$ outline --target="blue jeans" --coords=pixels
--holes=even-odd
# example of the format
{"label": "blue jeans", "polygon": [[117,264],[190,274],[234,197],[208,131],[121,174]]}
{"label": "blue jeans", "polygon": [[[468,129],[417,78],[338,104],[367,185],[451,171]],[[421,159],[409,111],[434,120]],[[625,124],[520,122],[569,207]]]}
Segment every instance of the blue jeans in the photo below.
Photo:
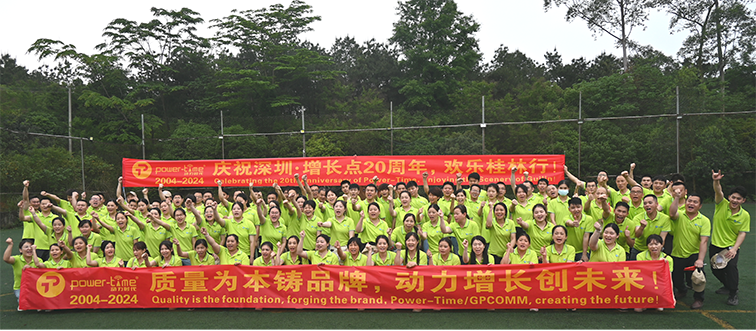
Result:
{"label": "blue jeans", "polygon": [[182,259],[182,266],[190,266],[191,264],[191,263],[190,259],[183,259],[182,257],[181,261]]}

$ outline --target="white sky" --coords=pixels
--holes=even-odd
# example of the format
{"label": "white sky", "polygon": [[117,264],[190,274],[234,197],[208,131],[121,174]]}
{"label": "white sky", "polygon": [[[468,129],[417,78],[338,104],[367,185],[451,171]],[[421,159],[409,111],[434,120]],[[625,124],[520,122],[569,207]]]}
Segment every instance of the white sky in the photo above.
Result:
{"label": "white sky", "polygon": [[[116,17],[144,23],[152,18],[150,7],[156,7],[175,10],[186,7],[200,13],[205,21],[226,16],[234,9],[244,10],[262,8],[278,2],[289,6],[290,0],[214,1],[198,1],[194,0],[174,1],[157,0],[107,1],[0,1],[0,12],[4,13],[0,26],[0,53],[7,53],[31,70],[42,64],[26,51],[37,38],[53,39],[77,46],[78,51],[91,54],[95,45],[104,41],[101,35],[104,27]],[[457,0],[459,10],[466,15],[471,15],[481,26],[476,36],[485,62],[490,60],[501,43],[513,50],[518,49],[539,63],[544,63],[544,54],[556,48],[565,62],[582,56],[589,60],[604,51],[621,57],[621,50],[614,47],[613,37],[604,35],[594,39],[583,20],[567,23],[564,19],[565,8],[559,8],[544,12],[542,0]],[[372,38],[384,43],[392,35],[393,23],[399,18],[396,12],[397,2],[393,0],[310,0],[305,2],[313,7],[315,15],[321,16],[322,20],[311,25],[314,30],[303,37],[329,50],[336,37],[353,36],[359,44]],[[669,20],[665,13],[653,11],[645,31],[638,29],[630,35],[642,45],[650,45],[668,55],[675,56],[684,38],[685,33],[671,35],[668,28]],[[198,34],[208,37],[212,35],[205,24]]]}

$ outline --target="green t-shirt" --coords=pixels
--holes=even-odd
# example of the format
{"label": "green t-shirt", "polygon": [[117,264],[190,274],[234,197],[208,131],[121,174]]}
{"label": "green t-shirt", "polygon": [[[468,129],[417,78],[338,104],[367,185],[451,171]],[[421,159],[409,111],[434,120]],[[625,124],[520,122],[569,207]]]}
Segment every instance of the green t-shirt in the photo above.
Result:
{"label": "green t-shirt", "polygon": [[32,257],[29,262],[26,262],[23,256],[21,254],[13,256],[15,262],[12,264],[14,279],[13,290],[20,290],[20,284],[23,270],[25,266],[32,268],[36,267]]}
{"label": "green t-shirt", "polygon": [[[118,227],[114,228],[116,255],[119,258],[123,260],[127,260],[133,256],[133,244],[140,239],[142,234],[139,228],[130,224],[126,224],[126,226],[123,230]],[[96,247],[93,243],[92,246]],[[150,252],[154,254],[156,253]]]}
{"label": "green t-shirt", "polygon": [[[173,254],[168,262],[168,266],[172,266],[174,267],[178,266],[182,266],[182,262],[181,258],[180,258],[174,254]],[[166,262],[162,256],[159,256],[151,260],[153,264],[154,265],[158,267],[161,267],[166,264]]]}
{"label": "green t-shirt", "polygon": [[515,223],[510,219],[506,218],[503,226],[499,224],[495,219],[493,222],[492,227],[488,228],[490,240],[489,251],[492,254],[501,257],[506,253],[507,245],[512,239],[512,234],[516,233]]}
{"label": "green t-shirt", "polygon": [[198,253],[194,250],[186,251],[186,252],[189,256],[189,258],[192,266],[201,265],[215,265],[215,260],[213,256],[207,252],[204,257],[205,258],[200,258]]}
{"label": "green t-shirt", "polygon": [[646,219],[648,224],[644,229],[641,237],[635,238],[634,248],[639,251],[647,250],[646,240],[651,234],[655,234],[659,235],[663,232],[667,232],[671,231],[671,221],[668,216],[658,211],[656,216],[653,220],[649,220],[647,213],[644,213],[636,216],[633,220],[637,227],[640,227],[640,220]]}
{"label": "green t-shirt", "polygon": [[394,265],[394,262],[396,253],[392,251],[387,251],[386,257],[385,259],[381,259],[379,253],[376,253],[371,256],[374,266],[390,266]]}
{"label": "green t-shirt", "polygon": [[307,256],[311,263],[312,264],[316,265],[321,263],[331,265],[339,265],[339,259],[336,254],[332,252],[327,250],[325,256],[321,256],[319,252],[315,251],[307,251]]}
{"label": "green t-shirt", "polygon": [[410,202],[411,206],[412,206],[419,210],[421,208],[429,203],[429,202],[425,197],[419,196],[417,197],[411,197],[411,201]]}
{"label": "green t-shirt", "polygon": [[671,255],[680,258],[686,258],[694,254],[698,254],[701,237],[711,237],[711,223],[709,219],[700,212],[691,220],[686,213],[678,213],[678,220],[672,220],[673,226],[675,230],[674,235],[673,247]]}
{"label": "green t-shirt", "polygon": [[419,209],[414,207],[415,206],[410,206],[410,210],[405,210],[401,205],[394,210],[397,214],[393,225],[395,228],[403,226],[403,223],[405,215],[410,214],[411,214],[415,215],[415,219],[417,224],[417,217]]}
{"label": "green t-shirt", "polygon": [[220,265],[235,265],[233,264],[250,265],[250,260],[247,254],[239,248],[232,256],[229,251],[226,247],[221,246],[219,257],[220,261]]}
{"label": "green t-shirt", "polygon": [[557,252],[555,245],[551,245],[546,248],[547,256],[547,263],[562,263],[575,262],[575,255],[576,257],[575,248],[571,245],[565,244],[563,247],[561,252]]}
{"label": "green t-shirt", "polygon": [[[582,218],[577,227],[566,226],[568,238],[566,244],[573,246],[576,250],[576,254],[583,252],[583,239],[585,233],[593,233],[594,227],[594,222],[593,218],[583,213]],[[571,213],[566,220],[575,221],[574,217]]]}
{"label": "green t-shirt", "polygon": [[625,251],[628,252],[630,251],[630,247],[627,242],[627,239],[625,233],[626,230],[630,230],[631,238],[634,237],[634,232],[635,228],[638,224],[634,223],[632,219],[627,215],[621,224],[617,223],[615,212],[611,212],[609,218],[604,220],[604,227],[611,223],[617,224],[620,231],[619,236],[617,239],[617,243],[622,246]]}
{"label": "green t-shirt", "polygon": [[[649,252],[647,250],[642,252],[641,252],[636,256],[636,260],[639,261],[651,261],[652,259]],[[668,262],[670,273],[671,271],[672,273],[674,264],[671,256],[665,254],[665,253],[661,252],[660,257]]]}
{"label": "green t-shirt", "polygon": [[538,255],[532,249],[528,249],[523,256],[520,256],[518,249],[515,249],[510,255],[510,264],[537,264],[539,263],[538,259]]}
{"label": "green t-shirt", "polygon": [[357,259],[353,258],[352,254],[348,252],[346,252],[346,258],[344,261],[344,266],[367,266],[367,256],[361,253],[358,253]]}
{"label": "green t-shirt", "polygon": [[555,215],[554,219],[557,225],[564,225],[566,220],[569,218],[570,214],[568,202],[569,202],[569,199],[562,201],[559,197],[552,199],[550,199],[547,208],[549,213]]}
{"label": "green t-shirt", "polygon": [[440,225],[441,223],[439,219],[434,227],[430,221],[422,224],[422,230],[427,236],[428,245],[430,250],[434,255],[438,253],[438,246],[440,239],[451,234],[444,234],[441,229]]}
{"label": "green t-shirt", "polygon": [[308,259],[299,257],[295,254],[293,254],[290,252],[285,252],[281,254],[281,259],[283,263],[283,265],[293,265],[310,264]]}
{"label": "green t-shirt", "polygon": [[621,245],[615,243],[614,247],[610,250],[603,239],[599,239],[597,246],[597,250],[593,251],[590,256],[590,262],[618,262],[626,260],[626,253],[624,249]]}
{"label": "green t-shirt", "polygon": [[119,258],[114,256],[110,262],[108,262],[106,257],[103,257],[96,260],[98,263],[98,267],[120,267],[119,262],[122,262],[123,260]]}
{"label": "green t-shirt", "polygon": [[[34,227],[34,234],[35,244],[38,248],[38,250],[48,250],[51,244],[52,244],[49,240],[49,234],[41,229],[33,219],[32,219]],[[52,229],[52,220],[59,216],[51,212],[45,217],[41,212],[37,212],[37,216],[44,225],[46,225],[47,229]]]}
{"label": "green t-shirt", "polygon": [[269,215],[263,224],[260,225],[261,244],[265,242],[271,242],[275,248],[276,243],[280,243],[285,236],[287,230],[286,226],[279,222],[278,227],[275,227],[270,219]]}
{"label": "green t-shirt", "polygon": [[273,263],[274,259],[272,257],[268,260],[270,261],[266,263],[263,257],[261,256],[254,260],[252,265],[254,266],[263,267],[273,266],[274,265]]}
{"label": "green t-shirt", "polygon": [[405,249],[404,249],[399,253],[402,260],[402,265],[407,265],[407,261],[412,261],[417,263],[417,265],[428,265],[428,258],[426,253],[422,251],[418,250],[416,254],[413,256],[408,256],[408,255]]}
{"label": "green t-shirt", "polygon": [[[159,247],[160,243],[166,240],[171,237],[172,232],[165,229],[164,227],[160,226],[156,229],[153,224],[154,223],[150,223],[145,225],[142,241],[144,241],[147,246],[149,252],[151,256],[155,256],[159,255]],[[184,244],[180,242],[181,246],[187,249],[191,248],[191,246],[184,246]]]}
{"label": "green t-shirt", "polygon": [[61,259],[57,264],[52,258],[44,262],[45,268],[55,268],[57,269],[58,267],[63,268],[71,268],[72,266],[70,261],[62,258]]}
{"label": "green t-shirt", "polygon": [[452,222],[450,226],[453,232],[452,231],[453,236],[457,239],[458,246],[462,247],[461,246],[464,240],[466,240],[471,243],[473,237],[480,235],[480,229],[477,223],[469,219],[465,221],[465,225],[461,226],[455,221]]}
{"label": "green t-shirt", "polygon": [[303,246],[303,250],[314,250],[316,242],[317,236],[318,227],[317,223],[322,220],[313,214],[312,219],[308,219],[304,215],[299,227],[305,231],[305,236]]}
{"label": "green t-shirt", "polygon": [[[476,258],[478,257],[474,257],[472,261],[471,259],[468,263],[468,265],[481,265],[485,262]],[[493,255],[489,254],[487,255],[488,259],[488,264],[493,264],[495,263]]]}
{"label": "green t-shirt", "polygon": [[461,262],[459,256],[453,253],[449,253],[449,255],[445,261],[441,256],[441,254],[434,254],[432,258],[433,262],[433,265],[438,266],[446,266],[461,265]]}
{"label": "green t-shirt", "polygon": [[256,233],[256,229],[254,224],[247,219],[243,218],[238,222],[232,218],[227,220],[226,221],[226,231],[228,235],[233,234],[237,235],[239,240],[238,246],[240,251],[244,252],[245,256],[250,250],[250,236],[254,236]]}
{"label": "green t-shirt", "polygon": [[359,236],[363,243],[374,242],[379,235],[384,235],[388,236],[388,231],[389,227],[385,220],[380,220],[377,225],[373,223],[370,219],[365,219],[363,222],[363,227],[362,231]]}
{"label": "green t-shirt", "polygon": [[712,227],[712,239],[711,244],[717,247],[726,248],[733,246],[736,242],[739,233],[743,232],[750,233],[750,214],[741,206],[739,211],[733,214],[729,206],[729,201],[723,198],[720,203],[716,205],[713,219],[714,223]]}
{"label": "green t-shirt", "polygon": [[[355,231],[355,225],[354,221],[350,217],[345,217],[340,223],[335,217],[328,220],[331,224],[330,231],[331,242],[335,243],[337,241],[342,245],[347,243],[350,237],[350,232]],[[327,229],[326,227],[321,229]]]}
{"label": "green t-shirt", "polygon": [[532,201],[528,201],[525,205],[518,203],[515,207],[514,211],[510,213],[510,218],[516,221],[518,218],[522,218],[523,221],[528,221],[533,219],[533,212],[532,210],[535,204],[532,203]]}
{"label": "green t-shirt", "polygon": [[550,245],[552,238],[552,234],[554,225],[547,219],[544,228],[542,229],[539,227],[534,219],[527,221],[529,226],[526,232],[530,237],[531,244],[530,249],[534,251],[539,254],[542,247],[546,247]]}
{"label": "green t-shirt", "polygon": [[[172,237],[178,240],[181,247],[185,247],[189,249],[193,247],[193,239],[196,239],[198,236],[196,228],[188,223],[187,222],[182,230],[178,225],[171,227],[171,231]],[[241,237],[240,240],[241,243]]]}

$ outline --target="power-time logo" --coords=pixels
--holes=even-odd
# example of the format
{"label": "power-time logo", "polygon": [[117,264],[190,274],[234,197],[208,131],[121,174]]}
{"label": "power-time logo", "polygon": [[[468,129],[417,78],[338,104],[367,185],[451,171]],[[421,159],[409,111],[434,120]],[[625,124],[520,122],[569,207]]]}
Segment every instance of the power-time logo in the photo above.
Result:
{"label": "power-time logo", "polygon": [[135,163],[134,163],[132,167],[132,173],[136,178],[141,180],[147,178],[151,175],[152,171],[152,167],[151,166],[148,162],[144,161],[139,161]]}
{"label": "power-time logo", "polygon": [[64,277],[60,274],[56,272],[46,272],[39,277],[37,281],[36,286],[38,293],[44,297],[48,298],[52,298],[57,296],[61,294],[65,287],[65,281]]}

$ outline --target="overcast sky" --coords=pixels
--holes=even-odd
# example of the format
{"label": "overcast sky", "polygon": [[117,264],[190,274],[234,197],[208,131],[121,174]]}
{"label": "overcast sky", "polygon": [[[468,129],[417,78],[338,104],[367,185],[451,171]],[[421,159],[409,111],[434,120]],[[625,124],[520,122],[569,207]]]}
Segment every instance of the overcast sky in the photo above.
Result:
{"label": "overcast sky", "polygon": [[[22,65],[33,70],[40,65],[35,56],[25,52],[37,38],[49,38],[75,45],[80,52],[93,54],[95,45],[104,41],[101,35],[104,27],[116,17],[144,23],[152,18],[150,8],[157,7],[174,10],[187,7],[199,13],[205,21],[226,16],[234,9],[242,10],[262,8],[275,3],[290,4],[289,0],[215,1],[197,1],[193,0],[175,1],[153,0],[111,1],[19,1],[3,0],[0,4],[0,11],[4,13],[0,26],[0,53],[8,53]],[[545,52],[557,49],[565,62],[582,56],[590,60],[603,51],[621,57],[621,50],[616,48],[612,37],[605,35],[594,38],[583,21],[565,22],[564,15],[567,9],[557,8],[545,13],[542,0],[458,0],[458,9],[466,15],[471,15],[481,26],[476,36],[485,62],[490,61],[496,49],[501,45],[520,50],[539,63],[543,63]],[[391,36],[394,21],[398,20],[396,0],[308,0],[316,15],[321,16],[322,20],[311,25],[314,30],[305,34],[304,38],[329,50],[336,37],[352,36],[360,43],[373,38],[384,43]],[[675,56],[684,38],[684,33],[671,35],[668,28],[669,20],[665,13],[653,11],[646,29],[633,31],[631,37],[642,45],[650,45],[668,55]],[[212,34],[205,23],[198,33],[208,37]]]}

